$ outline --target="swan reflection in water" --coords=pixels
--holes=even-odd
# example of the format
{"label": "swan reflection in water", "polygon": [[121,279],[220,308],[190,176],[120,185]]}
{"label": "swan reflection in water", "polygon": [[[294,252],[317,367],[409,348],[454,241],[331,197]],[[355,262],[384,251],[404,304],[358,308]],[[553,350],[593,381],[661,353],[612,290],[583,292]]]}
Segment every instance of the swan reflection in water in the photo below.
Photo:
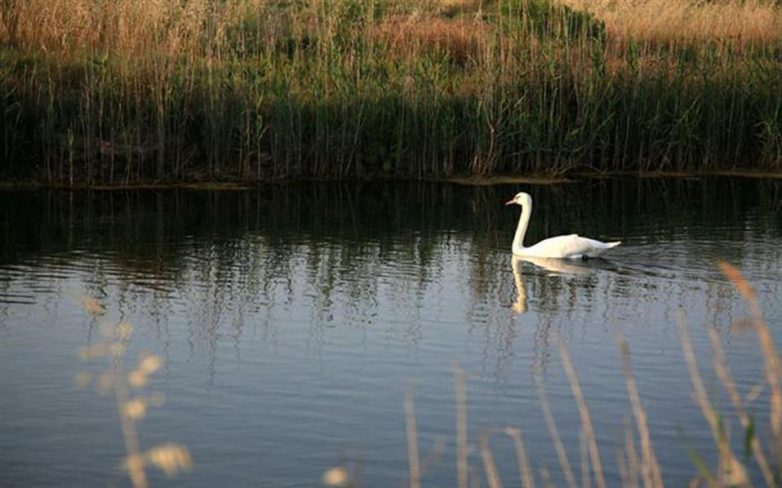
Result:
{"label": "swan reflection in water", "polygon": [[523,263],[529,263],[546,271],[546,275],[563,276],[589,275],[597,270],[612,271],[617,271],[617,267],[609,261],[599,258],[584,261],[578,260],[566,260],[555,258],[547,258],[513,255],[511,262],[516,292],[516,301],[510,306],[513,312],[522,314],[528,311],[527,294],[523,273]]}

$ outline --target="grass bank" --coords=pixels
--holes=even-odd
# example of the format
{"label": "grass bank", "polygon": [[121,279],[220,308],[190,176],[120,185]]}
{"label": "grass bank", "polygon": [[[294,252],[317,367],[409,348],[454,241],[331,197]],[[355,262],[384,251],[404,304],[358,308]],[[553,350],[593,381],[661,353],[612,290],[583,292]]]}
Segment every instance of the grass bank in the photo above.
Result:
{"label": "grass bank", "polygon": [[414,178],[524,174],[564,175],[577,170],[698,172],[735,169],[774,171],[782,170],[782,6],[764,1],[669,2],[505,0],[192,0],[184,3],[149,0],[1,0],[0,9],[0,175],[62,185],[118,185],[142,182],[255,181],[283,178]]}

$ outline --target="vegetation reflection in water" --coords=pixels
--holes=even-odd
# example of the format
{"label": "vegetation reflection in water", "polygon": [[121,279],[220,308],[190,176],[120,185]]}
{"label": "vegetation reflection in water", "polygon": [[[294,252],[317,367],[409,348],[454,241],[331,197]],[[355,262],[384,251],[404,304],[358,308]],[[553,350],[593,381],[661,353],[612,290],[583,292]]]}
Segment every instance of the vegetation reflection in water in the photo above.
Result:
{"label": "vegetation reflection in water", "polygon": [[[372,354],[372,341],[404,342],[407,349],[440,358],[436,348],[460,348],[441,334],[455,323],[468,327],[473,341],[485,343],[464,356],[464,366],[471,376],[477,371],[500,384],[519,371],[513,365],[527,360],[522,349],[531,347],[531,370],[548,378],[555,417],[563,422],[552,377],[559,346],[568,344],[593,413],[608,401],[591,395],[579,336],[597,333],[589,328],[607,327],[609,340],[618,322],[631,345],[651,326],[638,318],[643,304],[668,300],[667,311],[687,302],[695,289],[711,306],[697,321],[714,322],[723,335],[727,323],[740,316],[732,286],[713,265],[715,255],[740,265],[757,285],[763,299],[780,295],[772,264],[780,262],[779,250],[765,244],[780,239],[778,182],[698,181],[602,181],[529,189],[537,201],[549,203],[532,223],[531,238],[585,229],[595,236],[626,239],[627,247],[612,260],[568,264],[572,269],[555,268],[551,263],[510,260],[509,243],[517,215],[501,205],[516,187],[468,188],[433,184],[340,186],[313,184],[269,187],[260,192],[214,193],[186,192],[36,193],[2,195],[2,315],[14,318],[22,302],[61,301],[63,291],[75,285],[104,301],[115,314],[130,316],[139,327],[171,327],[167,337],[191,341],[197,353],[210,355],[208,371],[215,383],[232,359],[222,344],[233,343],[237,351],[254,342],[258,330],[270,343],[301,326],[308,353],[327,362],[334,354],[332,329],[364,330],[364,343],[352,342]],[[421,401],[420,385],[415,393],[422,458],[432,436],[425,432],[432,400]],[[486,391],[470,376],[470,417],[485,423],[486,411],[474,395]],[[597,419],[595,428],[605,464],[614,465],[612,453]],[[547,436],[524,430],[525,440],[533,439],[532,463],[540,468],[538,443]],[[424,470],[424,477],[448,483],[451,478]],[[641,372],[638,388],[643,398],[649,389]],[[619,481],[616,468],[607,468],[608,482]],[[584,319],[606,317],[606,324],[584,323]],[[532,326],[529,346],[518,341]],[[564,443],[572,447],[572,435],[563,428]],[[486,461],[470,453],[473,468]],[[694,255],[687,243],[702,243]],[[556,456],[544,463],[555,470]],[[734,432],[732,450],[742,440]],[[475,443],[481,436],[471,431],[469,439]],[[402,413],[402,395],[394,408]],[[653,412],[649,428],[656,436]],[[299,321],[285,324],[281,316]],[[656,311],[650,322],[666,313]],[[671,476],[662,459],[664,476]]]}

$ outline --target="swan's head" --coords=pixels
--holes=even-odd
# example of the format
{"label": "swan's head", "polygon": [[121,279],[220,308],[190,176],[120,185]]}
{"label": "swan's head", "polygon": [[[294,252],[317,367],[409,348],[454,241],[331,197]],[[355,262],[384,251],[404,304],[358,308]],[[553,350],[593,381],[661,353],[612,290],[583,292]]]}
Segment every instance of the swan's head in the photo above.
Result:
{"label": "swan's head", "polygon": [[523,206],[531,206],[532,200],[530,195],[524,192],[518,192],[510,201],[506,202],[506,205],[510,205],[515,204]]}

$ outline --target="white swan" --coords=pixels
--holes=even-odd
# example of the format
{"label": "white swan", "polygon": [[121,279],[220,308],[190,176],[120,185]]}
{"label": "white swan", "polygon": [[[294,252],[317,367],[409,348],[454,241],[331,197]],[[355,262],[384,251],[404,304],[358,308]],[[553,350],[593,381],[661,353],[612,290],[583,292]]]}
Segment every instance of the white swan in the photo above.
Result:
{"label": "white swan", "polygon": [[543,240],[530,247],[524,247],[523,242],[531,214],[532,208],[532,200],[529,194],[520,191],[512,200],[508,201],[506,205],[516,204],[522,206],[522,211],[512,245],[512,251],[514,255],[525,257],[556,258],[565,259],[582,259],[598,257],[609,249],[618,246],[622,242],[612,242],[608,243],[581,237],[576,234],[558,236]]}

